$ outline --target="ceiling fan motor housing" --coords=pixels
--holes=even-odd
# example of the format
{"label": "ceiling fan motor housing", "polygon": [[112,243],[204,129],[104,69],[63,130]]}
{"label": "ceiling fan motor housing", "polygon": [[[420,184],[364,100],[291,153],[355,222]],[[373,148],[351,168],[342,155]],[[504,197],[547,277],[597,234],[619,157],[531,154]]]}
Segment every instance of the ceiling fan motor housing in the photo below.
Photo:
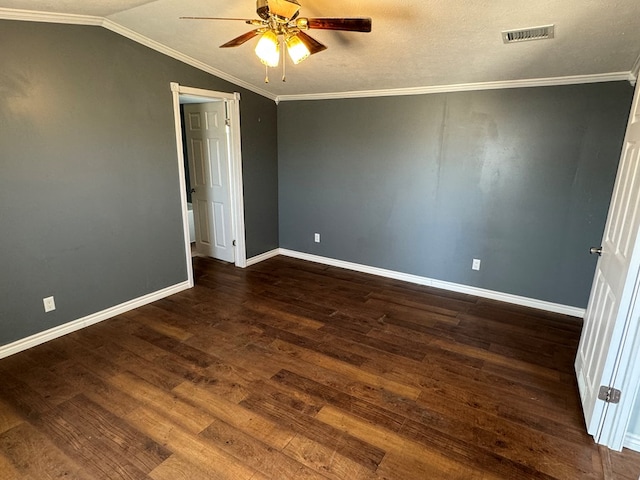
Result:
{"label": "ceiling fan motor housing", "polygon": [[[268,20],[274,16],[287,21],[294,19],[298,16],[298,9],[300,5],[297,0],[284,0],[284,2],[280,2],[269,0],[256,0],[256,11],[259,17],[264,20]],[[270,2],[274,4],[274,8],[270,10],[269,3]],[[287,10],[289,10],[288,14],[284,14]],[[286,4],[290,4],[288,9]],[[290,9],[291,5],[293,5],[293,9]]]}
{"label": "ceiling fan motor housing", "polygon": [[268,20],[270,16],[269,12],[268,1],[269,0],[257,0],[256,5],[256,10],[259,17],[265,20]]}

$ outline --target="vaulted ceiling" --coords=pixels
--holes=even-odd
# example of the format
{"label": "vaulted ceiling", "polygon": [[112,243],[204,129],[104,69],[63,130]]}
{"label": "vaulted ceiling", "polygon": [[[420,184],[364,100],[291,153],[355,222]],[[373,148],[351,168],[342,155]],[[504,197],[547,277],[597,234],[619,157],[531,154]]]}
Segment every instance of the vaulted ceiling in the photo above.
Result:
{"label": "vaulted ceiling", "polygon": [[[559,83],[631,79],[638,74],[640,50],[640,2],[636,0],[370,0],[300,0],[302,17],[372,17],[372,33],[353,33],[317,30],[307,32],[329,48],[296,65],[287,64],[287,81],[282,83],[280,69],[270,69],[270,83],[264,84],[265,69],[254,53],[255,39],[237,48],[219,49],[219,45],[253,28],[240,21],[180,21],[179,16],[202,16],[256,18],[255,0],[0,0],[0,18],[31,19],[102,25],[272,98],[322,97],[391,93],[457,88],[472,88],[478,84],[543,84],[551,79]],[[555,39],[504,44],[501,31],[555,24]]]}

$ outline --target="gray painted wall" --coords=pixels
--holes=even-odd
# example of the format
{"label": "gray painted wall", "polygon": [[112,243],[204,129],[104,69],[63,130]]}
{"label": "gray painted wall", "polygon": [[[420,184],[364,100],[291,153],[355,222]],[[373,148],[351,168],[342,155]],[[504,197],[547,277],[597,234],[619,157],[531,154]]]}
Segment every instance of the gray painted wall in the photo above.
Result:
{"label": "gray painted wall", "polygon": [[[596,261],[587,254],[589,247],[598,244],[602,235],[633,92],[628,82],[364,99],[286,102],[278,107],[280,247],[576,307],[586,307]],[[480,272],[470,270],[473,257],[483,260]],[[322,243],[313,243],[313,232],[321,233]]]}
{"label": "gray painted wall", "polygon": [[[206,89],[241,92],[241,112],[247,253],[249,257],[278,247],[276,106],[273,102],[153,51],[102,28],[6,21],[0,21],[0,168],[0,346],[186,280],[177,157],[170,81]],[[44,314],[42,297],[55,295],[57,311]]]}
{"label": "gray painted wall", "polygon": [[[273,101],[257,95],[243,95],[241,102],[242,108],[241,116],[243,175],[245,206],[245,234],[247,242],[247,258],[278,248],[279,244],[278,215],[278,188],[277,105]],[[246,137],[252,141],[245,141]]]}

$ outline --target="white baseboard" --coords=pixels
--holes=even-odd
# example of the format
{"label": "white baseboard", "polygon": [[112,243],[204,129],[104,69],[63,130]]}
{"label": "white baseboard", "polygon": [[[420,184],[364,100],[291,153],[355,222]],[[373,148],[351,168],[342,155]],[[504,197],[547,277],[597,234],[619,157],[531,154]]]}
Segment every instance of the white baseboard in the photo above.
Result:
{"label": "white baseboard", "polygon": [[280,254],[280,249],[276,249],[269,251],[259,255],[247,259],[246,264],[247,267],[261,262],[276,256]]}
{"label": "white baseboard", "polygon": [[459,284],[429,278],[370,266],[353,263],[285,249],[279,249],[279,253],[286,256],[356,271],[433,287],[480,297],[528,307],[577,317],[584,318],[585,309],[525,297]]}
{"label": "white baseboard", "polygon": [[[582,318],[585,313],[584,309],[478,288],[380,268],[284,249],[275,249],[247,260],[247,266],[251,266],[278,255],[282,255],[313,262],[413,283],[505,302],[538,309]],[[0,346],[0,359],[4,358],[81,329],[193,287],[188,280],[181,283],[146,295],[107,309],[16,341],[6,345]],[[627,434],[625,445],[631,449],[640,451],[640,436]]]}
{"label": "white baseboard", "polygon": [[627,433],[625,437],[624,443],[624,447],[633,450],[637,452],[640,452],[640,436],[639,434]]}
{"label": "white baseboard", "polygon": [[16,341],[12,343],[0,346],[0,359],[20,352],[54,339],[103,321],[121,314],[169,296],[188,289],[192,287],[188,280],[170,287],[154,292],[107,309],[67,323]]}

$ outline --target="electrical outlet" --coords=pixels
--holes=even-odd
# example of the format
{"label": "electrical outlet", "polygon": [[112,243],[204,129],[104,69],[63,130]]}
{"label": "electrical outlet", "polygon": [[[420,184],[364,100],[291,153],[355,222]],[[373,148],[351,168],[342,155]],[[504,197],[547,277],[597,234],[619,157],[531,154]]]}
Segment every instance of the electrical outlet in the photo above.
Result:
{"label": "electrical outlet", "polygon": [[319,233],[315,233],[314,235],[314,239],[315,243],[320,243],[320,235]]}
{"label": "electrical outlet", "polygon": [[479,259],[473,259],[472,266],[472,270],[480,271],[481,260]]}
{"label": "electrical outlet", "polygon": [[54,298],[55,297],[51,296],[43,299],[44,309],[46,313],[49,312],[54,311],[56,308]]}

